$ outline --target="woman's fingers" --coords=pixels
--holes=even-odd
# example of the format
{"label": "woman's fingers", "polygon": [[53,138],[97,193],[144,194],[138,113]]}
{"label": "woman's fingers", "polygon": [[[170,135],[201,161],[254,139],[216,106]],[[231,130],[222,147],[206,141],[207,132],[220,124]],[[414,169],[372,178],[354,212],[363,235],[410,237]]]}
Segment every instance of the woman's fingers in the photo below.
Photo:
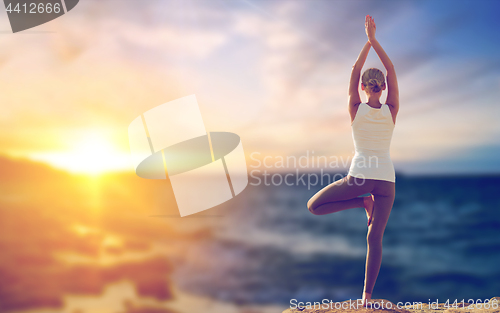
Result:
{"label": "woman's fingers", "polygon": [[373,17],[369,15],[366,15],[365,20],[365,29],[368,31],[373,30],[374,33],[376,29],[376,26]]}
{"label": "woman's fingers", "polygon": [[373,29],[376,29],[376,25],[372,16],[369,16],[369,26],[373,27]]}

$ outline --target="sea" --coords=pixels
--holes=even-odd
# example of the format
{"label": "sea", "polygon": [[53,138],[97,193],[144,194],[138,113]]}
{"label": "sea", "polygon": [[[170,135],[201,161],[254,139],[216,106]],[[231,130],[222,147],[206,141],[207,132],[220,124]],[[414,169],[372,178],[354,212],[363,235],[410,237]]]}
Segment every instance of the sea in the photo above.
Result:
{"label": "sea", "polygon": [[[252,176],[246,189],[230,200],[213,208],[190,216],[180,217],[168,182],[142,179],[130,173],[91,178],[78,177],[32,162],[1,159],[0,220],[0,311],[37,313],[60,312],[104,313],[135,312],[190,313],[194,312],[255,313],[281,312],[297,302],[338,302],[362,297],[365,270],[367,223],[364,208],[355,208],[321,216],[311,215],[306,206],[308,199],[327,184],[287,184]],[[383,238],[383,259],[372,297],[396,302],[476,302],[500,296],[500,175],[409,175],[396,172],[396,197]]]}
{"label": "sea", "polygon": [[[363,290],[367,226],[364,208],[356,208],[320,216],[311,215],[306,206],[307,200],[323,186],[307,189],[302,186],[272,185],[249,186],[241,195],[211,211],[218,216],[199,218],[205,225],[210,224],[213,236],[193,247],[193,261],[180,264],[174,279],[180,287],[193,293],[207,295],[216,299],[238,303],[287,304],[292,299],[307,302],[328,300],[337,301],[360,298]],[[384,234],[382,264],[372,297],[396,302],[471,301],[483,300],[500,295],[500,176],[451,175],[447,176],[410,176],[398,174],[396,178],[396,199]],[[211,262],[199,262],[200,258]]]}

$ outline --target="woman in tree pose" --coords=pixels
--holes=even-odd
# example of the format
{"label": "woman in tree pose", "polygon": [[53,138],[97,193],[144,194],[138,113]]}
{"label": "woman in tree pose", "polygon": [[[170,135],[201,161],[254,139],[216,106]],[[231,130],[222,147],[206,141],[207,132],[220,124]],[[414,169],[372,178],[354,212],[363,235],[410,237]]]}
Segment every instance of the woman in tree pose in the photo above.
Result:
{"label": "woman in tree pose", "polygon": [[[364,288],[362,298],[365,306],[370,299],[380,269],[382,257],[382,239],[395,197],[395,174],[389,151],[392,135],[399,106],[399,93],[395,69],[391,61],[375,37],[376,26],[372,17],[367,15],[365,21],[365,29],[368,39],[352,69],[349,87],[348,109],[350,114],[352,131],[355,148],[355,153],[347,176],[330,184],[318,192],[308,201],[307,206],[310,212],[316,215],[323,215],[353,208],[364,208],[368,217],[367,250]],[[378,69],[374,68],[366,69],[361,78],[361,89],[366,93],[368,101],[362,104],[358,90],[361,71],[371,47],[375,50],[386,70],[387,84],[385,83],[384,74]],[[387,88],[388,92],[385,105],[380,102],[381,92]],[[369,192],[370,196],[358,197]]]}

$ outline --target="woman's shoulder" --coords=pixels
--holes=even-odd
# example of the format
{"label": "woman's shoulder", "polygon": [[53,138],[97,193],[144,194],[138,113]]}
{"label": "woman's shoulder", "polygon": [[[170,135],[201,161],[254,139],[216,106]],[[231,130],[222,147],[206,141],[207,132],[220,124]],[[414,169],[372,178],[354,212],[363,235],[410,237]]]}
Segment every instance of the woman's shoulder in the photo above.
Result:
{"label": "woman's shoulder", "polygon": [[386,106],[391,115],[394,124],[394,126],[396,122],[396,118],[398,113],[398,108],[390,104],[385,103],[387,104],[383,105]]}
{"label": "woman's shoulder", "polygon": [[358,116],[360,111],[363,108],[365,103],[361,102],[357,104],[356,104],[350,108],[349,112],[351,117],[351,127],[356,119],[356,116]]}

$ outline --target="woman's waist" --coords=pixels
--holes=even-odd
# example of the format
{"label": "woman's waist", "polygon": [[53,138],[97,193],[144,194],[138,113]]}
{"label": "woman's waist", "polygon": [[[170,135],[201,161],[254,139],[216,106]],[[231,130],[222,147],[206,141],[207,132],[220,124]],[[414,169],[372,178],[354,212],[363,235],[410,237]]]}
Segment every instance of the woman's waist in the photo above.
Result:
{"label": "woman's waist", "polygon": [[355,156],[378,156],[389,157],[390,159],[390,149],[388,148],[381,148],[375,149],[365,148],[355,147]]}
{"label": "woman's waist", "polygon": [[392,161],[389,155],[365,155],[355,154],[351,162],[351,169],[358,168],[358,169],[365,168],[384,170],[390,170],[394,168]]}

